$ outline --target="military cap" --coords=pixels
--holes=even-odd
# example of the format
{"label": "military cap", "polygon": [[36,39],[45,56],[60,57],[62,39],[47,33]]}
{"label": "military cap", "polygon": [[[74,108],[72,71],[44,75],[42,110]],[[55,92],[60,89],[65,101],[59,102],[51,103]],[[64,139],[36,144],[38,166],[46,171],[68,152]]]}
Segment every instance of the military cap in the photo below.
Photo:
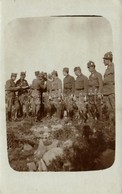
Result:
{"label": "military cap", "polygon": [[41,71],[35,71],[35,75],[38,76],[40,72]]}
{"label": "military cap", "polygon": [[87,64],[88,69],[90,67],[95,67],[95,63],[93,61],[89,61]]}
{"label": "military cap", "polygon": [[17,77],[17,73],[11,73],[11,77]]}
{"label": "military cap", "polygon": [[63,72],[65,72],[69,73],[69,68],[65,67],[64,69],[63,67]]}
{"label": "military cap", "polygon": [[81,73],[81,68],[79,67],[75,67],[74,70],[75,71],[79,70]]}
{"label": "military cap", "polygon": [[111,51],[106,53],[105,54],[103,58],[104,59],[113,59],[113,55]]}
{"label": "military cap", "polygon": [[23,76],[21,75],[26,75],[26,72],[21,72],[20,75]]}
{"label": "military cap", "polygon": [[58,76],[58,75],[57,71],[53,70],[54,71],[50,74],[54,75]]}

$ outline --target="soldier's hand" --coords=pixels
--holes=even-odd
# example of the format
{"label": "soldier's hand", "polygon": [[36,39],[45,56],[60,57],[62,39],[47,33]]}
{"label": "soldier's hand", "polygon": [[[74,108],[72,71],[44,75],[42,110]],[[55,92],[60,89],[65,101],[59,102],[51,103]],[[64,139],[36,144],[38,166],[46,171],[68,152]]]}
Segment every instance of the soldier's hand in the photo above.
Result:
{"label": "soldier's hand", "polygon": [[21,88],[22,87],[18,86],[16,88],[17,90]]}
{"label": "soldier's hand", "polygon": [[27,86],[23,86],[22,89],[27,89],[29,87]]}

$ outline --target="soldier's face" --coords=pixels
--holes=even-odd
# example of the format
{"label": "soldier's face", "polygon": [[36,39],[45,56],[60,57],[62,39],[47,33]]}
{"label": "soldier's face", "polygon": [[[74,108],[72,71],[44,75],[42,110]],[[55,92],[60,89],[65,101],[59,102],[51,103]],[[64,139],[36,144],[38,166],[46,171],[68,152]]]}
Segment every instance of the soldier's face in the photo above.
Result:
{"label": "soldier's face", "polygon": [[93,72],[95,68],[93,67],[95,66],[92,66],[88,67],[88,70],[91,72]]}
{"label": "soldier's face", "polygon": [[25,79],[26,76],[25,75],[21,75],[20,77],[22,80]]}
{"label": "soldier's face", "polygon": [[17,79],[15,78],[17,77],[13,76],[10,78],[14,81]]}
{"label": "soldier's face", "polygon": [[43,78],[43,77],[39,75],[38,78],[40,80],[44,79]]}
{"label": "soldier's face", "polygon": [[78,70],[74,72],[77,77],[80,73]]}
{"label": "soldier's face", "polygon": [[52,73],[52,77],[54,80],[56,76],[53,74]]}
{"label": "soldier's face", "polygon": [[63,75],[66,76],[67,76],[67,72],[63,71]]}
{"label": "soldier's face", "polygon": [[105,64],[106,67],[109,63],[109,60],[107,59],[103,59],[103,63]]}

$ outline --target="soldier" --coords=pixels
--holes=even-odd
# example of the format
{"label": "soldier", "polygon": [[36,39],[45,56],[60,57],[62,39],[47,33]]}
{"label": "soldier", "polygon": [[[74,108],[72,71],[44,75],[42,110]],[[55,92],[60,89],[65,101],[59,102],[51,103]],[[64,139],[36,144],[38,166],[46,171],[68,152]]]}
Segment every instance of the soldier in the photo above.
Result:
{"label": "soldier", "polygon": [[53,75],[49,74],[47,76],[46,89],[46,90],[47,91],[43,92],[43,97],[44,109],[44,113],[47,117],[47,119],[50,115],[51,113],[51,105],[50,100],[51,102],[51,96],[50,98],[49,94],[51,91],[51,85],[53,84],[51,84],[53,80],[52,76]]}
{"label": "soldier", "polygon": [[16,96],[16,90],[17,92],[20,87],[18,86],[17,88],[15,82],[17,75],[16,73],[12,73],[11,75],[11,79],[9,80],[7,80],[5,88],[7,92],[7,112],[8,120],[11,121],[12,119],[12,107],[14,104]]}
{"label": "soldier", "polygon": [[73,97],[75,90],[75,81],[74,76],[73,78],[70,74],[69,76],[69,68],[65,67],[63,70],[64,79],[63,82],[63,92],[64,102],[65,110],[68,111],[64,113],[71,118],[73,117]]}
{"label": "soldier", "polygon": [[49,93],[49,97],[51,101],[50,100],[52,108],[54,105],[55,110],[56,108],[57,117],[60,118],[61,118],[62,110],[62,101],[61,97],[62,91],[62,81],[58,78],[58,74],[57,71],[54,70],[51,75],[52,75],[52,82],[50,82]]}
{"label": "soldier", "polygon": [[91,74],[89,77],[89,90],[88,88],[89,103],[90,103],[94,105],[94,108],[96,108],[96,110],[98,113],[98,117],[100,118],[102,117],[101,102],[102,93],[103,85],[102,75],[98,72],[96,71],[95,67],[95,63],[93,61],[89,61],[87,64],[87,67]]}
{"label": "soldier", "polygon": [[20,86],[20,88],[18,92],[18,97],[20,106],[19,113],[18,113],[21,117],[24,116],[29,116],[29,107],[28,96],[28,92],[29,86],[27,80],[25,80],[26,74],[26,72],[21,72],[20,74],[20,78],[18,81],[17,79],[16,86]]}
{"label": "soldier", "polygon": [[75,74],[77,77],[75,81],[75,96],[76,104],[78,108],[78,110],[82,117],[83,116],[84,118],[85,108],[85,104],[86,98],[88,91],[88,78],[81,72],[81,68],[79,67],[75,67],[74,70]]}
{"label": "soldier", "polygon": [[105,53],[105,54],[103,58],[103,62],[107,68],[104,75],[103,86],[103,93],[106,104],[108,108],[108,110],[110,114],[111,117],[111,113],[113,114],[115,110],[115,88],[114,73],[113,55],[112,52],[109,52]]}
{"label": "soldier", "polygon": [[40,111],[39,113],[41,106],[41,95],[42,91],[46,88],[46,86],[43,79],[43,73],[39,73],[39,76],[38,74],[37,79],[34,79],[32,83],[32,94],[31,92],[32,100],[32,106],[33,116],[36,116],[35,120],[36,122],[39,121],[39,115]]}

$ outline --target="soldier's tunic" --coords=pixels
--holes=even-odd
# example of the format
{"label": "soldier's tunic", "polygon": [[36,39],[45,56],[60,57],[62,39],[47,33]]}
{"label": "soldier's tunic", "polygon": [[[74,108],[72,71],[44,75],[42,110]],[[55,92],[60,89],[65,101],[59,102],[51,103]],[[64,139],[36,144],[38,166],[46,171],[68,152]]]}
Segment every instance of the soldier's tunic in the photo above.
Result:
{"label": "soldier's tunic", "polygon": [[98,72],[95,70],[93,71],[89,77],[89,87],[88,92],[89,102],[89,106],[93,106],[92,105],[94,106],[92,107],[95,111],[99,113],[99,117],[101,120],[102,116],[101,103],[101,98],[99,98],[99,95],[102,95],[103,85],[102,75]]}
{"label": "soldier's tunic", "polygon": [[31,92],[32,100],[31,100],[33,115],[37,114],[36,115],[36,117],[40,109],[41,103],[41,94],[42,90],[46,89],[45,88],[44,83],[44,81],[37,78],[38,79],[35,79],[33,80],[31,88],[32,88],[32,94]]}
{"label": "soldier's tunic", "polygon": [[78,76],[77,77],[75,81],[75,92],[76,104],[78,108],[79,112],[80,111],[84,110],[85,106],[84,99],[86,96],[88,92],[88,79],[85,75],[81,74]]}
{"label": "soldier's tunic", "polygon": [[5,88],[7,92],[6,91],[7,103],[7,111],[10,112],[12,111],[12,106],[14,105],[14,101],[16,96],[15,91],[16,93],[16,87],[15,82],[11,79],[7,81],[5,87]]}
{"label": "soldier's tunic", "polygon": [[57,117],[61,117],[61,114],[62,104],[61,100],[58,100],[61,98],[62,86],[62,81],[57,77],[49,83],[51,84],[49,86],[48,84],[49,90],[49,95],[51,98],[50,104],[52,108],[53,105],[56,109],[57,115]]}
{"label": "soldier's tunic", "polygon": [[114,73],[114,65],[112,62],[111,65],[107,67],[107,68],[104,75],[103,88],[103,93],[107,106],[109,110],[110,111],[114,111],[115,107],[115,88]]}
{"label": "soldier's tunic", "polygon": [[46,85],[46,90],[47,91],[43,92],[43,101],[44,107],[44,111],[46,115],[48,114],[49,115],[51,109],[51,105],[49,99],[49,95],[51,88],[51,84],[52,80],[47,80]]}
{"label": "soldier's tunic", "polygon": [[62,89],[62,81],[58,78],[56,78],[51,82],[49,90],[49,94],[53,97],[60,97]]}
{"label": "soldier's tunic", "polygon": [[68,114],[72,116],[73,108],[73,103],[71,95],[74,95],[75,89],[75,81],[74,77],[73,77],[69,75],[68,75],[64,78],[64,82],[63,85],[64,83],[63,90],[64,102],[64,106],[67,111]]}
{"label": "soldier's tunic", "polygon": [[[18,92],[18,97],[20,105],[20,112],[21,116],[22,116],[24,112],[28,115],[29,113],[29,107],[28,94],[28,90],[29,86],[27,81],[24,79],[25,80],[20,79],[18,81],[17,79],[16,86],[20,86],[21,87]],[[23,89],[22,87],[27,87],[27,89]]]}
{"label": "soldier's tunic", "polygon": [[103,84],[102,75],[98,72],[96,70],[92,73],[91,74],[89,77],[89,88],[88,93],[92,95],[93,94],[94,95],[98,94],[102,94]]}
{"label": "soldier's tunic", "polygon": [[65,96],[70,96],[68,95],[74,94],[75,90],[75,82],[74,77],[73,77],[69,75],[68,75],[64,78],[64,82],[63,93]]}

